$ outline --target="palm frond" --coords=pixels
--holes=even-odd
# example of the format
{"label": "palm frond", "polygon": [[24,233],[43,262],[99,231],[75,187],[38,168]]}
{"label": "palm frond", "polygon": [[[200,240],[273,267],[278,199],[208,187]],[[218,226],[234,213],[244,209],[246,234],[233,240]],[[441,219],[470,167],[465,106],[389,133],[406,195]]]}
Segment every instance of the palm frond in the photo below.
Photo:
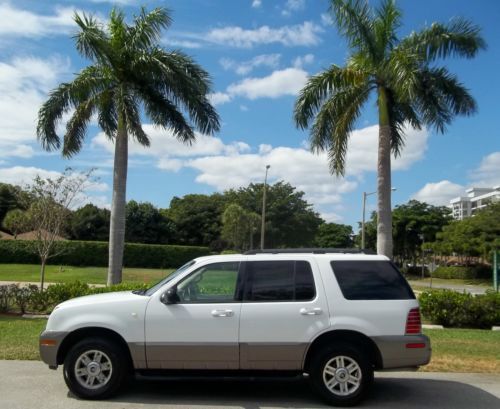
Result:
{"label": "palm frond", "polygon": [[75,40],[77,51],[83,56],[92,60],[99,61],[108,62],[111,52],[111,48],[109,42],[109,37],[105,31],[103,25],[93,16],[82,13],[81,17],[78,13],[75,13],[74,20],[81,30],[73,37]]}
{"label": "palm frond", "polygon": [[366,50],[375,59],[377,52],[373,29],[373,16],[366,0],[331,0],[330,10],[334,17],[338,29],[341,35],[347,39],[351,47],[357,50]]}
{"label": "palm frond", "polygon": [[294,109],[294,119],[297,127],[304,129],[308,128],[311,121],[317,113],[325,100],[335,93],[347,88],[355,87],[368,83],[368,77],[363,71],[349,68],[342,68],[333,64],[328,70],[309,78],[305,86],[301,91],[296,101]]}
{"label": "palm frond", "polygon": [[367,84],[361,84],[360,86],[343,89],[332,94],[328,100],[322,105],[315,118],[310,135],[311,149],[316,152],[321,151],[327,151],[329,157],[330,171],[337,175],[344,175],[345,169],[345,159],[347,151],[348,139],[354,127],[356,121],[360,116],[362,107],[368,98],[370,91],[370,86]]}
{"label": "palm frond", "polygon": [[116,135],[117,130],[118,126],[118,116],[115,101],[115,91],[111,89],[102,92],[97,102],[98,110],[98,124],[105,133],[109,139],[113,139]]}
{"label": "palm frond", "polygon": [[132,49],[140,48],[141,49],[147,49],[154,45],[160,38],[162,29],[168,28],[171,25],[172,21],[169,10],[164,8],[156,8],[148,13],[144,7],[141,7],[141,11],[139,15],[134,17],[134,23],[130,30],[130,42],[127,46]]}
{"label": "palm frond", "polygon": [[144,131],[142,127],[139,111],[135,98],[132,95],[128,94],[123,96],[123,105],[119,108],[123,109],[124,117],[126,125],[128,131],[135,139],[139,143],[143,146],[150,147],[150,139]]}
{"label": "palm frond", "polygon": [[433,23],[430,27],[418,32],[414,32],[404,39],[399,46],[413,51],[419,55],[422,61],[429,62],[433,61],[438,58],[445,58],[451,56],[470,58],[476,56],[479,51],[486,48],[486,43],[482,36],[480,27],[462,18],[453,18],[449,24]]}
{"label": "palm frond", "polygon": [[379,55],[379,60],[382,60],[385,56],[397,43],[398,39],[396,33],[397,29],[401,26],[401,10],[397,8],[394,0],[384,0],[376,10],[375,13],[376,17],[373,23],[374,38],[377,45],[376,49],[380,54],[381,50],[384,53]]}
{"label": "palm frond", "polygon": [[85,137],[88,124],[96,108],[95,101],[96,98],[91,98],[86,101],[79,104],[66,126],[66,132],[64,136],[63,148],[62,152],[63,156],[68,157],[72,156],[80,151]]}

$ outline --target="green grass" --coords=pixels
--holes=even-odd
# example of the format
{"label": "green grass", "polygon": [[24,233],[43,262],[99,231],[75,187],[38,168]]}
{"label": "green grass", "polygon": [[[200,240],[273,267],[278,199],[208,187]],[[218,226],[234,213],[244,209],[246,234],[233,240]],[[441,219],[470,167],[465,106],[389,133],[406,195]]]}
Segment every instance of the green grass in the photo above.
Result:
{"label": "green grass", "polygon": [[[421,369],[425,371],[461,372],[477,372],[500,373],[500,332],[495,331],[452,329],[424,331],[430,337],[433,350],[432,360],[430,364]],[[12,316],[0,315],[0,360],[5,359],[39,360],[38,347],[38,337],[46,325],[46,319],[26,319]]]}
{"label": "green grass", "polygon": [[477,372],[500,373],[500,331],[460,329],[446,329],[442,330],[424,330],[425,334],[431,338],[432,352],[432,359],[430,364],[422,368],[424,371],[463,372]]}
{"label": "green grass", "polygon": [[0,316],[0,360],[40,360],[38,348],[38,337],[45,327],[47,320],[43,319],[27,319],[9,316]]}
{"label": "green grass", "polygon": [[[79,281],[92,284],[106,284],[107,268],[103,267],[87,267],[59,266],[49,265],[46,267],[45,278],[45,282],[64,282]],[[23,264],[0,264],[0,281],[31,282],[39,282],[40,278],[40,269],[39,265]],[[130,283],[155,283],[171,273],[174,269],[156,269],[134,268],[123,268],[123,281]]]}

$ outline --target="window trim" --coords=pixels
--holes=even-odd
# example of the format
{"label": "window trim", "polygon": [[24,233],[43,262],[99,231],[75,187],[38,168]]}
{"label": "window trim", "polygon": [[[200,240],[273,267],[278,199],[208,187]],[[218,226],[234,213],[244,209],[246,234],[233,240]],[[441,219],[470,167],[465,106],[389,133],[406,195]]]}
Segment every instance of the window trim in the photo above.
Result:
{"label": "window trim", "polygon": [[242,273],[242,266],[243,262],[237,260],[235,261],[221,261],[208,263],[200,266],[194,270],[177,282],[174,286],[176,289],[183,282],[195,274],[201,269],[207,267],[211,265],[220,264],[234,263],[238,263],[237,275],[235,289],[232,300],[216,301],[213,300],[197,302],[189,301],[180,301],[175,304],[178,305],[192,305],[215,304],[223,304],[242,303],[238,299],[238,295],[240,291],[239,286],[241,285],[240,281],[240,277]]}
{"label": "window trim", "polygon": [[[307,303],[316,300],[318,294],[317,291],[316,280],[315,280],[313,267],[311,261],[302,259],[284,259],[280,260],[247,260],[242,262],[241,271],[242,269],[242,279],[241,288],[239,288],[238,298],[244,303],[284,303]],[[252,300],[247,298],[248,296],[247,290],[253,283],[253,278],[248,274],[247,267],[248,263],[271,262],[294,262],[294,285],[296,281],[296,276],[297,262],[301,261],[307,263],[310,269],[313,287],[313,294],[310,299],[298,300],[294,299],[280,300]],[[295,295],[295,287],[294,289],[294,297]]]}

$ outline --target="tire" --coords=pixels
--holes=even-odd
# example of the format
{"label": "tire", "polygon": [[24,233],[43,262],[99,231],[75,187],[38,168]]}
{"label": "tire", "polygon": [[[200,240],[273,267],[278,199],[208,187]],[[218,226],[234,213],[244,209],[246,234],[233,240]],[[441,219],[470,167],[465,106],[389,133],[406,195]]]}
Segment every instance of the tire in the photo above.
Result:
{"label": "tire", "polygon": [[368,358],[360,349],[355,346],[345,345],[341,344],[318,352],[313,358],[311,364],[310,379],[315,390],[326,403],[335,406],[353,406],[359,403],[367,394],[373,381],[373,369]]}
{"label": "tire", "polygon": [[87,338],[74,345],[69,351],[64,361],[64,379],[71,392],[79,398],[92,400],[108,398],[116,394],[125,381],[129,373],[129,361],[126,353],[120,345],[101,338]]}

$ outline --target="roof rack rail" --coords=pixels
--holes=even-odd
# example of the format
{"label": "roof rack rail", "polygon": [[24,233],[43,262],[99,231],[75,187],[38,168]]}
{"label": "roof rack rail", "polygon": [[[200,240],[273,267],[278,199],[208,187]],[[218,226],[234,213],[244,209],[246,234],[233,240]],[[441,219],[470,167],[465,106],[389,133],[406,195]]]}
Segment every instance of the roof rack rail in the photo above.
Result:
{"label": "roof rack rail", "polygon": [[266,254],[278,254],[301,253],[324,254],[336,253],[337,254],[362,254],[373,255],[377,254],[371,249],[347,248],[290,248],[288,249],[258,249],[250,250],[244,253],[245,255]]}

